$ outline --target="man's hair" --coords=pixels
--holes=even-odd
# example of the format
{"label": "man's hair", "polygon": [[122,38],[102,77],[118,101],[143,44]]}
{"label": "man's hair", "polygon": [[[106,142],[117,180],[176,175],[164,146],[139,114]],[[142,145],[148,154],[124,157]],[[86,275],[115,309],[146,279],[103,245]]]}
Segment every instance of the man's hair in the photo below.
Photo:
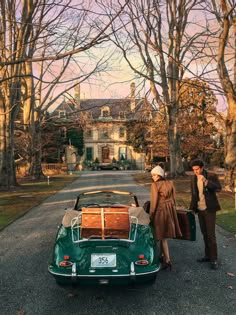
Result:
{"label": "man's hair", "polygon": [[196,166],[203,167],[204,165],[203,161],[199,159],[196,159],[192,161],[191,160],[190,165],[191,167]]}

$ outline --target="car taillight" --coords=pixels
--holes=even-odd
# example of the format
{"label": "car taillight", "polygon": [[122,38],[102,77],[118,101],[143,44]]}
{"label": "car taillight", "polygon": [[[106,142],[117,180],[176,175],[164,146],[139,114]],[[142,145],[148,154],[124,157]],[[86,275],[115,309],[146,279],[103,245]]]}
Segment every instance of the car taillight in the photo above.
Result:
{"label": "car taillight", "polygon": [[59,264],[59,266],[64,267],[68,267],[72,265],[73,263],[69,261],[61,261]]}
{"label": "car taillight", "polygon": [[148,263],[148,260],[144,259],[145,258],[144,254],[139,254],[139,261],[138,259],[135,263],[135,265],[140,265],[144,266],[148,265],[149,261]]}
{"label": "car taillight", "polygon": [[137,261],[136,260],[135,265],[139,265],[142,266],[140,265],[144,266],[148,265],[149,261],[148,263],[148,260],[142,259]]}

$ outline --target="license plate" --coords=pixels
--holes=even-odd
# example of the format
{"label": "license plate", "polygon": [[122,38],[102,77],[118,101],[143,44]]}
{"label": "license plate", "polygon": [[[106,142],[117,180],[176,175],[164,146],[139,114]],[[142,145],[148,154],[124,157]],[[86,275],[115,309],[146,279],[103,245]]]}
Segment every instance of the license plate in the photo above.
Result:
{"label": "license plate", "polygon": [[114,267],[116,267],[116,254],[109,254],[105,253],[107,254],[91,254],[91,267],[94,268]]}

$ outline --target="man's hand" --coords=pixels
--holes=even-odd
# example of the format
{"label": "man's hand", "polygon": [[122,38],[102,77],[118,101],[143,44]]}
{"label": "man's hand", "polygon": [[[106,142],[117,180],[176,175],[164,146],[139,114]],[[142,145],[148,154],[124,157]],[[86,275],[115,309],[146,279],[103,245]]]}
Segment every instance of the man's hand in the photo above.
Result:
{"label": "man's hand", "polygon": [[198,175],[198,178],[202,181],[205,186],[207,185],[208,181],[203,175]]}

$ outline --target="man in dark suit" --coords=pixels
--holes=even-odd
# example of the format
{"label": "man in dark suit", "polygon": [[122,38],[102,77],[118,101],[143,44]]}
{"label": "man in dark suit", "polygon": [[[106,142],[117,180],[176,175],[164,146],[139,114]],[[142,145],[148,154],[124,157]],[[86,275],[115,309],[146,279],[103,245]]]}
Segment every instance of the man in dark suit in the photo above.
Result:
{"label": "man in dark suit", "polygon": [[203,161],[199,160],[195,160],[190,163],[194,174],[191,179],[191,200],[189,208],[198,214],[199,222],[201,231],[203,236],[205,247],[205,256],[196,260],[201,263],[206,262],[210,262],[211,268],[215,270],[218,269],[217,252],[217,245],[215,232],[216,218],[216,211],[221,210],[221,208],[216,195],[216,192],[221,190],[221,185],[217,175],[209,172],[209,173],[204,169],[204,165]]}

